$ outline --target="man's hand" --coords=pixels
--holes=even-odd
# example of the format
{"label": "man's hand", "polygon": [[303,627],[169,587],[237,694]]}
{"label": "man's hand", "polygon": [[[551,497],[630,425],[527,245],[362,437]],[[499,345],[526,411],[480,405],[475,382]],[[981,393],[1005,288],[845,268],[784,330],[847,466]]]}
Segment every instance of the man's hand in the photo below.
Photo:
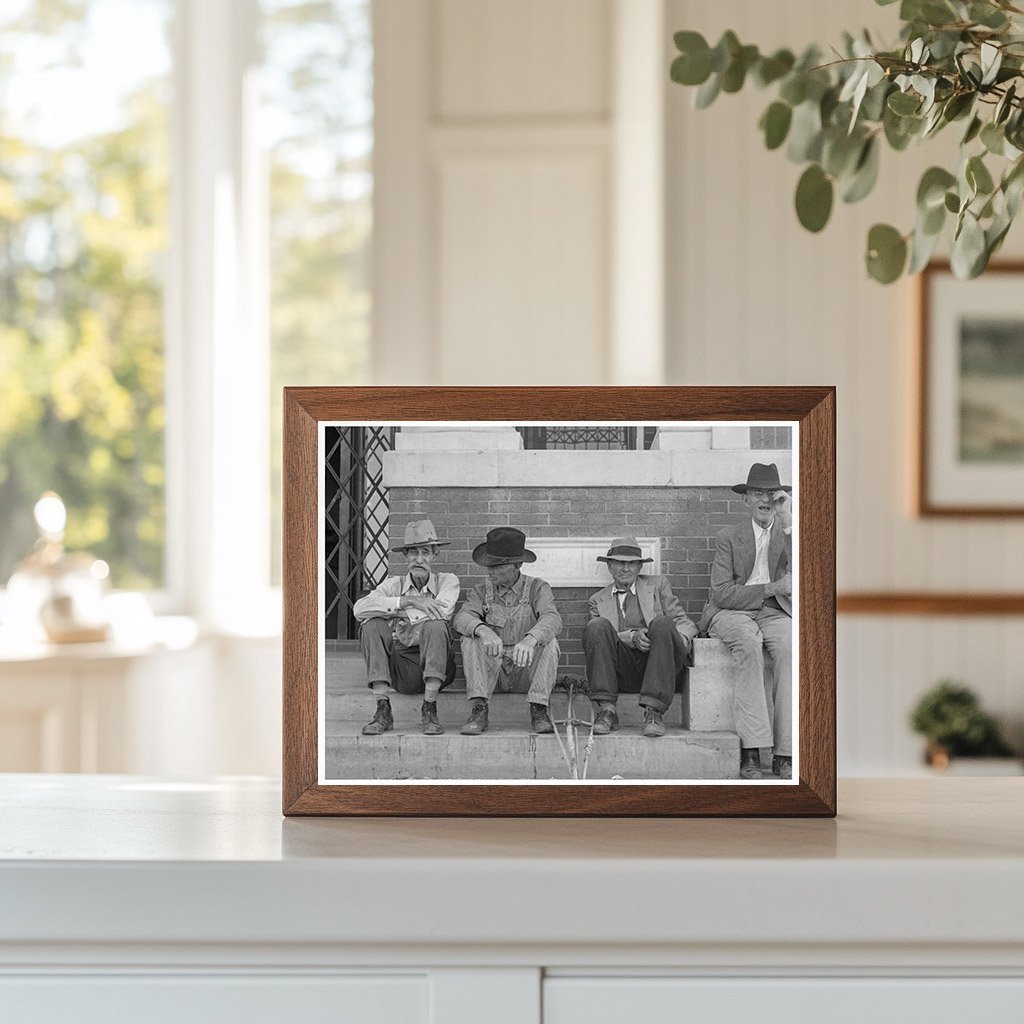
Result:
{"label": "man's hand", "polygon": [[783,577],[766,585],[765,592],[767,596],[775,596],[777,595],[790,596],[792,591],[792,578],[791,573],[786,573]]}
{"label": "man's hand", "polygon": [[512,652],[512,658],[515,665],[520,668],[529,666],[532,662],[537,641],[532,636],[527,636],[513,647]]}
{"label": "man's hand", "polygon": [[424,613],[428,619],[441,619],[445,617],[442,607],[437,600],[427,595],[420,595],[406,594],[401,597],[400,607],[405,610],[411,608],[416,609]]}
{"label": "man's hand", "polygon": [[503,651],[503,644],[500,637],[486,626],[481,626],[475,634],[476,638],[482,641],[485,653],[491,656],[500,656]]}
{"label": "man's hand", "polygon": [[647,628],[640,628],[634,630],[632,634],[632,639],[634,648],[642,652],[649,652],[651,645],[649,634]]}
{"label": "man's hand", "polygon": [[792,528],[793,518],[792,510],[793,506],[792,498],[790,494],[783,490],[775,491],[773,502],[777,519],[779,523],[784,530],[789,530]]}

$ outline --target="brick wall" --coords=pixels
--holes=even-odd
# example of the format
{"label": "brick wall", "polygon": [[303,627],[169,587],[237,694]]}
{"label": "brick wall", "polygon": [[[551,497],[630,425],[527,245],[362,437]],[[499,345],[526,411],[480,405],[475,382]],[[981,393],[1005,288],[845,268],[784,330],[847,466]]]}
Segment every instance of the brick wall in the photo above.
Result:
{"label": "brick wall", "polygon": [[[441,538],[453,542],[443,550],[437,567],[458,574],[465,591],[485,578],[483,570],[471,561],[471,552],[490,528],[504,524],[520,528],[530,537],[603,537],[627,535],[661,537],[661,564],[686,612],[697,622],[708,595],[715,534],[723,527],[750,517],[742,497],[726,487],[473,488],[395,487],[390,490],[390,534],[392,545],[401,542],[407,522],[421,518],[431,518]],[[597,588],[555,588],[555,597],[565,623],[560,641],[563,665],[570,670],[583,670],[582,631],[588,617],[588,598]],[[404,558],[392,554],[391,572],[403,572]]]}

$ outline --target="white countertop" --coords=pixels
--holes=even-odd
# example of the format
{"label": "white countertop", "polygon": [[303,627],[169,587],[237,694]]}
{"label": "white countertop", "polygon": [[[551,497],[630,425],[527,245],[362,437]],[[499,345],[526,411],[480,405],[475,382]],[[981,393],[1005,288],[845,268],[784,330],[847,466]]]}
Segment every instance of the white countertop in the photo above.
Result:
{"label": "white countertop", "polygon": [[283,819],[277,783],[243,778],[184,783],[126,776],[0,776],[0,942],[177,941],[393,944],[626,943],[968,943],[1019,946],[1024,939],[1024,779],[843,780],[837,820],[551,819]]}

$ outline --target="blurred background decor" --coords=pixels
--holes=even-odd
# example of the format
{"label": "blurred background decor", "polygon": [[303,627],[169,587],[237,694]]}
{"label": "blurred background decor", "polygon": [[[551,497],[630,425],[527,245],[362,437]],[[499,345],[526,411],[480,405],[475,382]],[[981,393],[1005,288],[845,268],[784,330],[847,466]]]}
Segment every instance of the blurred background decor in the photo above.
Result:
{"label": "blurred background decor", "polygon": [[[864,24],[878,41],[897,37],[898,9],[856,0],[717,0],[72,0],[7,0],[0,11],[0,577],[6,581],[35,539],[31,508],[47,488],[67,503],[66,545],[108,562],[113,599],[141,601],[157,643],[126,653],[116,639],[26,659],[0,646],[0,769],[58,767],[185,774],[277,774],[280,769],[280,389],[283,384],[836,385],[838,397],[838,772],[889,777],[918,771],[921,751],[905,720],[922,692],[944,674],[966,679],[1013,739],[1024,727],[1023,529],[1013,518],[920,518],[914,512],[915,284],[904,277],[883,289],[864,272],[864,239],[873,224],[906,222],[929,166],[960,167],[960,124],[880,158],[880,186],[816,237],[799,227],[791,203],[802,168],[765,151],[756,125],[773,97],[748,86],[702,112],[668,75],[680,26],[717,40],[727,25],[767,53],[843,39],[843,30]],[[107,739],[91,734],[87,708],[105,686],[115,693]],[[1004,239],[1003,258],[1024,258],[1019,216]],[[16,611],[0,593],[0,619]]]}
{"label": "blurred background decor", "polygon": [[970,688],[951,680],[942,680],[922,696],[910,715],[910,723],[914,731],[928,740],[924,755],[926,764],[939,771],[951,771],[955,774],[1020,774],[1020,760],[1005,740],[995,719],[981,708],[978,697]]}
{"label": "blurred background decor", "polygon": [[34,506],[34,516],[39,532],[39,537],[31,552],[20,562],[7,584],[10,606],[17,614],[8,628],[17,631],[21,640],[42,634],[51,643],[84,643],[105,641],[110,633],[106,603],[109,569],[106,563],[84,552],[66,553],[63,542],[67,517],[65,507],[59,496],[52,492],[45,492]]}
{"label": "blurred background decor", "polygon": [[1024,516],[1024,305],[1021,301],[1024,263],[993,264],[982,280],[961,283],[944,263],[930,265],[921,276],[920,307],[918,510],[925,516]]}

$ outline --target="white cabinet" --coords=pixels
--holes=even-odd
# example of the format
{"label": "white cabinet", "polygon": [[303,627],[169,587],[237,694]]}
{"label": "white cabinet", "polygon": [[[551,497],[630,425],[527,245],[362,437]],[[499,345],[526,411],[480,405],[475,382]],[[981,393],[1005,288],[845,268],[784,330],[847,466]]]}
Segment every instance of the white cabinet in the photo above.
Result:
{"label": "white cabinet", "polygon": [[21,1024],[52,1024],[57,1021],[73,1021],[77,1024],[117,1024],[142,1020],[149,1024],[371,1024],[428,1024],[429,983],[425,973],[411,976],[366,975],[304,976],[300,974],[265,977],[249,975],[219,976],[201,975],[112,977],[94,976],[0,979],[0,1013],[4,1019]]}
{"label": "white cabinet", "polygon": [[759,1024],[798,1024],[807,1020],[820,1024],[870,1024],[894,1022],[901,1024],[959,1024],[971,1020],[982,1020],[989,1024],[1019,1024],[1024,1017],[1024,979],[972,978],[940,979],[809,977],[772,978],[622,977],[555,977],[547,978],[544,985],[544,1024],[620,1024],[627,1021],[641,1021],[645,1024],[679,1024],[683,1021],[755,1021]]}
{"label": "white cabinet", "polygon": [[318,1022],[372,1024],[670,1024],[703,1021],[767,1024],[1020,1024],[1024,1019],[1024,807],[1020,779],[841,780],[837,821],[611,819],[559,820],[281,819],[279,785],[261,780],[29,775],[0,777],[0,1021],[28,1024],[67,1020],[121,1024]]}

